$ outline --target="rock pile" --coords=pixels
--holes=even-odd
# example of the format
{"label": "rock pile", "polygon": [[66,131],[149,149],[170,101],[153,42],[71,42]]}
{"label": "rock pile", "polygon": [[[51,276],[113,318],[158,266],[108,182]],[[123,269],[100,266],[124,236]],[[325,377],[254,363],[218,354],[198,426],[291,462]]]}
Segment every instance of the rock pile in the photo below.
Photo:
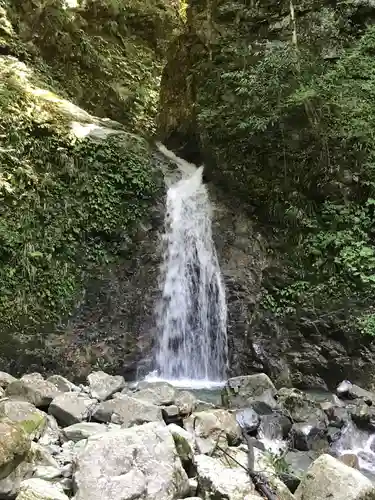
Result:
{"label": "rock pile", "polygon": [[[26,374],[19,380],[0,372],[0,500],[37,500],[176,500],[182,499],[229,500],[256,500],[262,497],[253,479],[257,477],[280,500],[342,500],[375,500],[375,488],[370,480],[350,465],[357,465],[348,459],[340,461],[331,456],[330,442],[346,424],[350,418],[371,430],[371,407],[373,395],[348,384],[338,389],[340,397],[348,399],[348,405],[333,395],[331,403],[319,403],[300,391],[284,388],[277,391],[269,378],[263,374],[230,379],[222,391],[223,408],[199,401],[192,392],[178,390],[169,384],[140,382],[132,387],[121,376],[111,376],[101,371],[88,375],[87,384],[78,386],[58,375],[45,379],[39,374]],[[267,450],[267,444],[280,447],[282,455]],[[362,405],[367,405],[370,410],[365,412]]]}

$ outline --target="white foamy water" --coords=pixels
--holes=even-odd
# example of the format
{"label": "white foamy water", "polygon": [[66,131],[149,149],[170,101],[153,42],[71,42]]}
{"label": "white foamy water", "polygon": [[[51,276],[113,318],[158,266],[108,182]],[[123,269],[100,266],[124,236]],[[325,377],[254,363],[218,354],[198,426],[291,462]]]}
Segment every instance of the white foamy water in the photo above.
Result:
{"label": "white foamy water", "polygon": [[172,382],[181,387],[212,387],[226,378],[227,358],[226,310],[225,293],[216,252],[212,238],[211,219],[211,207],[206,187],[202,182],[203,167],[198,168],[177,157],[160,144],[159,149],[163,154],[176,163],[180,174],[180,180],[167,178],[166,183],[169,188],[167,194],[165,226],[165,232],[163,244],[163,262],[160,274],[160,286],[161,296],[157,309],[157,323],[158,345],[156,359],[157,371],[149,375],[148,380],[152,378]]}
{"label": "white foamy water", "polygon": [[334,444],[332,447],[335,452],[339,455],[346,454],[344,453],[356,454],[358,458],[359,466],[362,471],[366,471],[375,476],[375,434],[370,434],[367,432],[359,430],[352,424],[348,424],[344,429],[339,439]]}

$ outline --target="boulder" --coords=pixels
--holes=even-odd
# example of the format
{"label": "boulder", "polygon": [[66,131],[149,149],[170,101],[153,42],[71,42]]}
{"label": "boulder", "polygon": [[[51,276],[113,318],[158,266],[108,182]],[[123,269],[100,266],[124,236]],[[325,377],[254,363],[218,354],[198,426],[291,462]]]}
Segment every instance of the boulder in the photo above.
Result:
{"label": "boulder", "polygon": [[236,419],[242,430],[246,433],[251,433],[257,430],[259,426],[260,422],[260,417],[252,407],[239,410],[236,414]]}
{"label": "boulder", "polygon": [[175,424],[169,424],[168,428],[172,435],[174,440],[177,452],[184,466],[185,467],[193,461],[195,448],[195,443],[194,436],[186,430]]}
{"label": "boulder", "polygon": [[311,421],[307,423],[297,423],[293,424],[290,434],[293,448],[300,451],[308,451],[312,450],[317,451],[327,451],[329,446],[326,434],[326,427],[319,422]]}
{"label": "boulder", "polygon": [[338,428],[342,428],[349,420],[349,414],[347,409],[341,406],[338,406],[332,402],[324,402],[320,404],[320,405],[326,416],[330,425]]}
{"label": "boulder", "polygon": [[172,385],[165,383],[155,383],[150,387],[144,388],[134,393],[133,396],[135,398],[158,406],[165,405],[170,405],[174,404],[176,395],[176,389]]}
{"label": "boulder", "polygon": [[16,378],[9,374],[5,372],[0,372],[0,387],[4,389],[11,383],[17,380]]}
{"label": "boulder", "polygon": [[274,462],[270,460],[270,456],[269,452],[264,452],[254,447],[254,471],[260,473],[267,481],[271,489],[275,493],[277,500],[294,500],[294,497],[286,485],[278,476],[278,471],[276,470]]}
{"label": "boulder", "polygon": [[15,380],[8,385],[6,389],[6,396],[16,399],[26,401],[40,408],[46,408],[56,396],[60,395],[60,392],[55,385],[45,379],[38,373],[34,373],[32,374],[25,375],[19,380]]}
{"label": "boulder", "polygon": [[121,391],[125,386],[125,379],[121,376],[115,376],[109,375],[102,371],[92,372],[87,378],[89,384],[90,392],[92,397],[101,401],[107,400],[109,398],[115,393]]}
{"label": "boulder", "polygon": [[195,460],[197,470],[198,486],[198,490],[203,493],[204,498],[214,498],[232,500],[244,500],[246,496],[254,493],[254,486],[247,473],[244,469],[237,466],[225,466],[218,458],[214,458],[206,455],[196,455]]}
{"label": "boulder", "polygon": [[370,405],[375,405],[375,393],[365,390],[355,384],[353,384],[349,381],[345,380],[339,384],[336,390],[338,396],[342,398],[351,399],[361,399]]}
{"label": "boulder", "polygon": [[271,399],[276,393],[276,388],[268,376],[263,373],[251,375],[234,377],[229,379],[222,391],[222,400],[224,406],[234,408],[246,408],[254,399],[258,399],[263,397],[267,400]]}
{"label": "boulder", "polygon": [[132,425],[136,425],[163,420],[162,415],[161,408],[152,404],[134,398],[126,395],[123,395],[122,397],[100,403],[97,407],[93,416],[97,420],[101,422],[111,422],[120,424],[124,427],[131,427]]}
{"label": "boulder", "polygon": [[375,500],[375,487],[373,483],[358,471],[346,465],[340,461],[329,455],[323,454],[316,460],[312,464],[303,478],[295,493],[296,500],[325,500],[329,498],[336,500]]}
{"label": "boulder", "polygon": [[188,479],[179,459],[171,433],[165,425],[159,422],[153,422],[139,426],[90,437],[76,458],[76,469],[74,477],[76,492],[75,500],[112,500],[116,499],[127,500],[141,499],[146,500],[171,500],[185,497],[189,491]]}
{"label": "boulder", "polygon": [[181,421],[181,418],[179,414],[178,407],[175,405],[172,405],[168,406],[161,406],[162,414],[163,418],[166,423],[166,424],[175,423]]}
{"label": "boulder", "polygon": [[316,457],[316,453],[312,452],[288,451],[284,457],[285,462],[289,471],[294,475],[300,479],[313,462]]}
{"label": "boulder", "polygon": [[195,410],[197,403],[197,399],[194,394],[188,391],[181,391],[176,395],[175,399],[175,403],[179,410],[181,416],[185,417],[191,414]]}
{"label": "boulder", "polygon": [[79,391],[79,388],[64,377],[60,375],[53,375],[49,377],[48,376],[47,381],[55,385],[60,392],[64,392]]}
{"label": "boulder", "polygon": [[27,454],[23,457],[21,461],[17,463],[7,475],[0,480],[0,498],[4,499],[13,498],[16,496],[20,489],[21,484],[24,480],[32,477],[39,468],[41,471],[54,470],[54,476],[57,469],[58,471],[58,464],[45,450],[36,443],[32,443],[30,449]]}
{"label": "boulder", "polygon": [[5,420],[0,421],[0,479],[2,479],[8,475],[22,460],[26,456],[30,449],[31,443],[29,435],[26,432],[20,425],[4,419]]}
{"label": "boulder", "polygon": [[77,442],[81,440],[89,438],[91,436],[105,432],[107,432],[107,428],[104,424],[92,422],[80,422],[64,428],[62,432],[63,436],[69,441]]}
{"label": "boulder", "polygon": [[217,444],[221,447],[225,447],[237,444],[241,441],[242,437],[241,428],[236,420],[235,415],[224,410],[214,410],[210,411],[195,412],[184,421],[184,426],[190,433],[195,435],[197,448],[200,454],[211,454],[215,449]]}
{"label": "boulder", "polygon": [[281,388],[277,394],[277,400],[280,405],[286,412],[294,422],[307,422],[312,420],[322,422],[326,422],[326,417],[324,412],[321,408],[319,404],[306,394],[297,389]]}
{"label": "boulder", "polygon": [[52,445],[56,445],[59,441],[60,436],[59,433],[59,429],[58,424],[54,416],[50,415],[47,415],[47,420],[41,436],[39,440],[39,444],[46,446]]}
{"label": "boulder", "polygon": [[27,433],[31,439],[38,439],[42,434],[47,423],[47,414],[38,409],[33,405],[25,401],[9,400],[0,401],[0,419],[5,417],[11,421],[19,423]]}
{"label": "boulder", "polygon": [[68,496],[64,494],[63,490],[60,486],[41,479],[36,478],[32,478],[22,482],[19,493],[16,500],[69,500]]}
{"label": "boulder", "polygon": [[86,420],[93,414],[97,401],[92,399],[85,395],[74,392],[68,392],[61,394],[54,398],[49,407],[49,413],[54,416],[61,426],[67,426]]}
{"label": "boulder", "polygon": [[262,415],[260,419],[260,423],[258,431],[260,436],[273,440],[276,439],[285,439],[287,438],[292,427],[292,423],[290,419],[281,413],[276,411],[270,414]]}
{"label": "boulder", "polygon": [[369,406],[362,400],[358,400],[355,405],[349,408],[349,412],[353,421],[359,429],[371,432],[375,432],[375,407]]}
{"label": "boulder", "polygon": [[357,455],[353,453],[344,453],[337,458],[346,465],[353,468],[358,470],[359,468],[359,460]]}

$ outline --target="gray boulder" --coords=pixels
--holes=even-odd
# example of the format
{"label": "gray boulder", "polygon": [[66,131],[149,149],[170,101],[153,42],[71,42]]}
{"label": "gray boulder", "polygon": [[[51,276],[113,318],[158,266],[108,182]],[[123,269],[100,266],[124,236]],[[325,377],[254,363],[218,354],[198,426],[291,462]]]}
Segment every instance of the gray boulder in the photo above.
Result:
{"label": "gray boulder", "polygon": [[290,434],[293,448],[300,451],[307,451],[311,450],[318,451],[327,451],[329,446],[327,438],[327,428],[319,422],[310,421],[306,423],[297,423],[293,424]]}
{"label": "gray boulder", "polygon": [[65,438],[69,441],[77,442],[81,440],[89,438],[91,436],[105,432],[107,432],[107,427],[103,424],[92,422],[81,422],[72,425],[63,429],[62,433]]}
{"label": "gray boulder", "polygon": [[308,422],[312,420],[324,423],[328,422],[326,416],[319,403],[315,401],[305,393],[297,389],[281,388],[277,394],[277,401],[290,418],[295,422]]}
{"label": "gray boulder", "polygon": [[253,400],[258,399],[264,400],[268,403],[276,393],[276,388],[268,376],[263,373],[251,375],[234,377],[228,380],[222,392],[222,399],[224,406],[232,408],[247,408]]}
{"label": "gray boulder", "polygon": [[175,399],[175,403],[179,410],[179,414],[184,417],[189,415],[195,410],[197,403],[197,399],[194,394],[188,391],[181,391],[176,395]]}
{"label": "gray boulder", "polygon": [[68,496],[64,494],[63,490],[60,486],[41,479],[36,478],[32,478],[22,482],[19,493],[16,500],[69,500]]}
{"label": "gray boulder", "polygon": [[9,374],[5,372],[0,372],[0,388],[1,388],[5,389],[9,384],[17,380],[16,378]]}
{"label": "gray boulder", "polygon": [[111,422],[120,424],[124,427],[130,427],[134,425],[139,425],[145,423],[163,420],[161,408],[152,404],[142,401],[126,395],[123,395],[122,397],[100,403],[97,407],[93,416],[97,420],[101,422]]}
{"label": "gray boulder", "polygon": [[47,423],[47,414],[38,409],[33,405],[25,401],[7,400],[0,401],[0,419],[5,418],[9,419],[10,421],[19,423],[29,435],[31,439],[38,439],[42,434]]}
{"label": "gray boulder", "polygon": [[323,454],[316,460],[312,464],[303,478],[295,493],[296,500],[325,500],[329,498],[336,500],[375,500],[375,487],[373,483],[358,471],[346,465],[340,461],[329,455]]}
{"label": "gray boulder", "polygon": [[111,397],[114,393],[119,392],[125,387],[125,379],[121,376],[113,376],[109,375],[102,371],[97,371],[89,374],[87,378],[89,385],[91,396],[99,401],[103,401]]}
{"label": "gray boulder", "polygon": [[251,495],[255,493],[254,486],[247,473],[244,469],[232,465],[226,466],[218,459],[205,455],[198,455],[194,458],[197,470],[198,484],[199,491],[204,493],[204,498],[235,500],[244,500],[247,495]]}
{"label": "gray boulder", "polygon": [[176,395],[176,389],[171,385],[167,383],[163,383],[154,383],[144,388],[139,390],[133,394],[134,399],[139,399],[158,406],[165,405],[173,405],[175,401]]}
{"label": "gray boulder", "polygon": [[61,426],[67,426],[86,420],[93,414],[97,401],[92,399],[87,396],[72,392],[67,392],[57,396],[51,403],[48,410],[50,414],[54,416]]}
{"label": "gray boulder", "polygon": [[198,412],[194,413],[184,421],[184,425],[185,429],[195,436],[197,449],[202,454],[211,454],[215,449],[217,444],[221,447],[226,447],[238,444],[242,438],[242,432],[234,414],[224,410],[217,410]]}
{"label": "gray boulder", "polygon": [[49,377],[48,376],[47,381],[55,385],[60,392],[64,392],[79,391],[79,388],[68,380],[60,375],[53,375]]}
{"label": "gray boulder", "polygon": [[147,500],[173,500],[180,497],[185,497],[189,491],[188,479],[179,459],[171,433],[163,423],[154,422],[139,426],[90,437],[76,458],[76,469],[74,477],[76,492],[75,500],[91,500],[95,499],[106,500],[134,500],[138,499]]}
{"label": "gray boulder", "polygon": [[31,374],[25,375],[19,380],[15,380],[8,385],[6,389],[6,396],[16,399],[26,401],[39,408],[44,408],[48,406],[54,398],[60,394],[60,392],[55,385],[45,379],[38,373]]}

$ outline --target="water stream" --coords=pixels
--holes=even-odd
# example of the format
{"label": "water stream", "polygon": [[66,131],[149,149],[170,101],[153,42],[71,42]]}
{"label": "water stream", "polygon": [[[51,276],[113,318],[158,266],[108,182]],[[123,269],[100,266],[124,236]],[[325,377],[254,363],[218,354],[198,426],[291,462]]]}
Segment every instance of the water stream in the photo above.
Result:
{"label": "water stream", "polygon": [[165,230],[163,241],[163,261],[160,272],[160,299],[156,310],[158,346],[156,357],[156,371],[147,378],[157,378],[170,381],[182,387],[207,387],[220,384],[226,378],[227,358],[226,309],[225,292],[217,256],[212,237],[212,210],[206,186],[202,182],[203,167],[197,167],[182,160],[160,144],[159,150],[177,165],[179,180],[176,180],[176,172],[170,175],[165,174],[168,189],[166,205]]}

